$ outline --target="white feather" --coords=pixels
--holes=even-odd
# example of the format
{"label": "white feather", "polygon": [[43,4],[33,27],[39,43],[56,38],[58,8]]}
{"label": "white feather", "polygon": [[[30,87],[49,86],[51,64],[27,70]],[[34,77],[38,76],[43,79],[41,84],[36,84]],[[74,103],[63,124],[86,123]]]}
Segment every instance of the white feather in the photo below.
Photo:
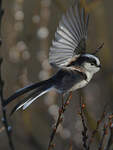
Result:
{"label": "white feather", "polygon": [[90,58],[94,58],[96,61],[98,66],[99,64],[100,66],[100,61],[99,60],[96,56],[89,54],[85,54],[82,56],[86,56]]}
{"label": "white feather", "polygon": [[16,111],[23,107],[23,111],[24,110],[32,103],[38,98],[46,93],[52,89],[52,87],[42,92],[34,98],[32,100],[32,97],[29,99],[24,103],[19,106],[16,110]]}

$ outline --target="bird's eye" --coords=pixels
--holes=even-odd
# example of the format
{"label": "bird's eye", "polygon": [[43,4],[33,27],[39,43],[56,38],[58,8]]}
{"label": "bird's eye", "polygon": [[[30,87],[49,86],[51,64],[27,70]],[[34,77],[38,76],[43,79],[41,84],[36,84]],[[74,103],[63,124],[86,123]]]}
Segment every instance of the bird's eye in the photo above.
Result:
{"label": "bird's eye", "polygon": [[95,65],[95,63],[91,63],[91,65]]}

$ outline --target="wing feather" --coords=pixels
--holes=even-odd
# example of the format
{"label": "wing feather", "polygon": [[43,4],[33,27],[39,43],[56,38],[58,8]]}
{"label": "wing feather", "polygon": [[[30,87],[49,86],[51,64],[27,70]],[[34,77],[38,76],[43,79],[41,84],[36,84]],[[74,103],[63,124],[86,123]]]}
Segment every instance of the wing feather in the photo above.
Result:
{"label": "wing feather", "polygon": [[[68,49],[68,48],[72,50],[73,50],[74,46],[71,45],[67,43],[63,44],[65,43],[53,41],[54,47],[52,48],[60,48],[58,50],[60,53],[61,49],[60,51],[61,48]],[[56,49],[53,50],[58,51]]]}
{"label": "wing feather", "polygon": [[74,24],[74,30],[76,37],[77,35],[78,42],[79,42],[81,34],[79,25],[78,24],[76,16],[75,17],[73,11],[74,11],[71,7],[70,9],[70,12],[67,12],[69,19],[70,22],[72,20]]}
{"label": "wing feather", "polygon": [[[84,24],[85,16],[85,9],[83,7],[81,13],[81,18],[82,28],[84,31],[86,30],[85,27],[85,22]],[[85,32],[84,32],[83,36],[85,37],[86,36],[86,32]]]}
{"label": "wing feather", "polygon": [[67,66],[71,59],[79,57],[81,54],[85,53],[86,49],[86,44],[88,25],[89,19],[89,15],[86,16],[85,14],[85,10],[83,7],[80,11],[79,6],[80,5],[75,5],[71,7],[70,7],[66,13],[67,14],[63,15],[56,32],[54,40],[52,42],[52,46],[50,47],[49,60],[50,64],[55,67],[63,67]]}
{"label": "wing feather", "polygon": [[89,13],[86,17],[86,22],[85,26],[86,36],[87,34],[89,21]]}
{"label": "wing feather", "polygon": [[70,38],[69,35],[65,35],[67,34],[63,32],[59,29],[58,31],[57,29],[56,36],[59,42],[61,39],[62,39],[68,42],[69,44],[74,45],[74,43],[73,39]]}

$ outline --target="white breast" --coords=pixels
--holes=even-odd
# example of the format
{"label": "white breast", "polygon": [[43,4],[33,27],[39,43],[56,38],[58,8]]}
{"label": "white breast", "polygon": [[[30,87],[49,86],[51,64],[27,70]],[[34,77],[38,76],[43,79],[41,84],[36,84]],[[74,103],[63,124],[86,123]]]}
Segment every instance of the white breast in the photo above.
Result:
{"label": "white breast", "polygon": [[83,80],[80,82],[74,85],[70,90],[71,91],[77,90],[77,89],[85,87],[90,81],[92,79],[93,73],[86,72],[87,80]]}
{"label": "white breast", "polygon": [[70,90],[71,91],[78,90],[76,89],[82,88],[88,84],[89,83],[85,80],[82,80],[82,81],[74,85]]}

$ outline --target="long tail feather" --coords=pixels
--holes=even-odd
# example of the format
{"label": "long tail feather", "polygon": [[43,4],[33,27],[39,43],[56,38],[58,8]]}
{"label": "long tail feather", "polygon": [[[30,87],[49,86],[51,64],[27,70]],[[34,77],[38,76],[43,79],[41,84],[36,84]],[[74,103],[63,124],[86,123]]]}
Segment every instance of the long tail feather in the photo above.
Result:
{"label": "long tail feather", "polygon": [[27,100],[23,106],[23,111],[25,109],[38,98],[46,93],[51,90],[51,89],[51,88],[44,91],[35,97],[31,97],[31,98]]}
{"label": "long tail feather", "polygon": [[4,107],[14,100],[18,97],[33,90],[37,88],[38,86],[38,88],[42,86],[44,85],[42,84],[47,84],[49,80],[50,82],[51,79],[48,80],[42,81],[38,83],[34,83],[30,85],[26,86],[25,87],[18,90],[8,98],[4,101]]}
{"label": "long tail feather", "polygon": [[44,90],[43,91],[38,89],[39,90],[36,90],[30,94],[25,98],[22,100],[17,104],[16,105],[12,110],[10,114],[11,115],[16,111],[20,109],[20,108],[24,108],[22,109],[24,110],[32,103],[38,98],[48,92],[52,89],[52,87]]}

